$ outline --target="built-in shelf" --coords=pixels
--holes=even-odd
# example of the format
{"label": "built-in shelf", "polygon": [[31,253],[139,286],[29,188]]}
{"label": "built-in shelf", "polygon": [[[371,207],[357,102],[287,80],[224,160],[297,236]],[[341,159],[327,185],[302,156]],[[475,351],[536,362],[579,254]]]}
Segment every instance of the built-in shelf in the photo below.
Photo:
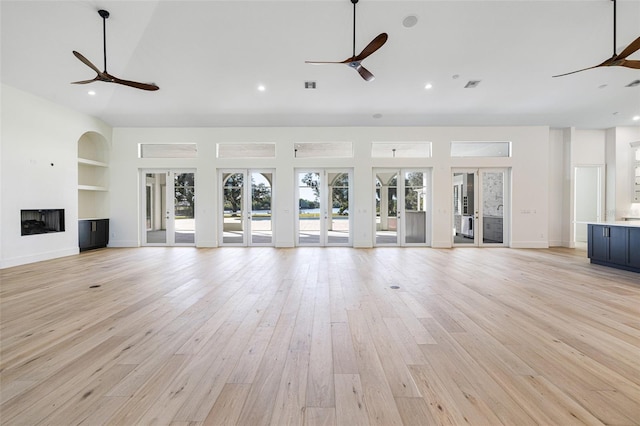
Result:
{"label": "built-in shelf", "polygon": [[78,163],[81,164],[92,166],[108,168],[106,167],[110,166],[106,163],[94,160],[83,158],[78,158]]}
{"label": "built-in shelf", "polygon": [[107,218],[109,213],[109,163],[109,149],[108,142],[100,134],[93,132],[87,132],[78,140],[78,155],[77,159],[78,177],[78,216],[81,219],[92,218]]}
{"label": "built-in shelf", "polygon": [[88,185],[78,185],[78,190],[85,191],[108,191],[108,188],[100,186]]}

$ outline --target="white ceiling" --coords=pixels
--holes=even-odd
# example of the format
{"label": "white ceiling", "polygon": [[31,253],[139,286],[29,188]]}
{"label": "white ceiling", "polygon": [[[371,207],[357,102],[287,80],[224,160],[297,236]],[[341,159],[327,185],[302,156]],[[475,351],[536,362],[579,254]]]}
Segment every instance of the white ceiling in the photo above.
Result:
{"label": "white ceiling", "polygon": [[[368,83],[345,65],[308,65],[304,60],[344,60],[352,55],[352,5],[350,0],[230,1],[201,0],[197,1],[1,1],[1,61],[2,82],[102,119],[114,127],[219,126],[376,126],[549,125],[553,127],[605,128],[640,124],[631,117],[640,114],[640,87],[624,87],[640,77],[640,70],[617,67],[595,69],[555,79],[550,76],[598,64],[613,54],[613,1],[607,0],[541,1],[429,1],[360,0],[357,6],[357,52],[379,33],[388,32],[389,42],[362,63],[377,77]],[[73,81],[93,78],[96,74],[71,54],[76,49],[102,69],[102,21],[96,10],[107,9],[112,15],[107,21],[107,49],[108,71],[119,78],[157,84],[161,90],[153,93],[102,82],[85,85],[68,84]],[[618,0],[617,53],[640,35],[640,0]],[[406,29],[401,22],[410,14],[419,17],[416,27]],[[306,79],[318,82],[316,90],[303,89]],[[482,80],[476,89],[463,88],[469,80]],[[263,93],[256,89],[260,83],[267,88]],[[433,89],[424,90],[425,83],[432,83]],[[91,89],[98,93],[93,97],[86,93]],[[639,51],[629,59],[640,59]]]}

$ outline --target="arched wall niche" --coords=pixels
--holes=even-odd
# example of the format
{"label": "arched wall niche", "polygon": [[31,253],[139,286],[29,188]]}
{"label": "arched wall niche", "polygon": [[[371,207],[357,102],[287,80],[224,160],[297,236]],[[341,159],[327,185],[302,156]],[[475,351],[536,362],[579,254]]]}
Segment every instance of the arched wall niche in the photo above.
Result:
{"label": "arched wall niche", "polygon": [[81,135],[78,141],[78,158],[88,159],[104,163],[108,163],[109,157],[109,144],[106,138],[99,133],[92,131],[88,131]]}

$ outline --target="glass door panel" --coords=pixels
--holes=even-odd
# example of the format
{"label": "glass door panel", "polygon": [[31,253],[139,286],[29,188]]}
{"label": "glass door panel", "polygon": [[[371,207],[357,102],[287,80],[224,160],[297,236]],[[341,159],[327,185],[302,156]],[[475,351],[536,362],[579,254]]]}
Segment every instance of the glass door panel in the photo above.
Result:
{"label": "glass door panel", "polygon": [[475,245],[475,222],[476,218],[475,213],[475,183],[476,171],[469,172],[453,172],[453,198],[454,202],[453,215],[453,239],[454,245]]}
{"label": "glass door panel", "polygon": [[222,220],[219,224],[220,240],[220,245],[238,245],[242,246],[257,245],[273,245],[273,214],[272,210],[273,182],[274,174],[272,170],[245,170],[220,170],[219,176],[222,187],[221,192]]}
{"label": "glass door panel", "polygon": [[483,244],[504,244],[504,217],[505,173],[502,171],[481,171],[482,187],[482,240]]}
{"label": "glass door panel", "polygon": [[428,169],[416,169],[390,170],[380,169],[375,171],[376,181],[376,214],[375,245],[425,245],[429,243],[430,173]]}
{"label": "glass door panel", "polygon": [[144,173],[145,179],[145,201],[146,205],[144,210],[149,219],[145,219],[146,227],[145,244],[160,244],[164,245],[167,243],[166,214],[166,181],[167,173],[164,171],[156,172]]}
{"label": "glass door panel", "polygon": [[195,177],[194,173],[174,173],[174,240],[176,244],[195,244],[195,188],[194,181]]}
{"label": "glass door panel", "polygon": [[376,245],[384,245],[389,244],[396,245],[398,242],[398,219],[397,208],[398,204],[397,195],[397,172],[378,172],[376,180]]}
{"label": "glass door panel", "polygon": [[272,192],[273,172],[262,172],[250,171],[251,181],[251,212],[250,219],[251,241],[252,245],[258,245],[260,244],[271,245],[273,240],[272,204],[273,190]]}
{"label": "glass door panel", "polygon": [[244,232],[244,222],[243,218],[244,212],[243,191],[245,176],[241,171],[234,173],[222,173],[222,179],[223,191],[222,216],[223,220],[222,229],[222,244],[237,244],[241,245],[245,243]]}
{"label": "glass door panel", "polygon": [[142,224],[143,228],[142,245],[195,245],[195,172],[191,171],[171,170],[162,171],[142,171],[143,181],[142,211],[144,215]]}
{"label": "glass door panel", "polygon": [[[316,245],[320,244],[320,238],[322,223],[320,219],[321,215],[320,196],[320,172],[297,172],[298,192],[298,244],[303,245]],[[327,217],[326,210],[323,218]]]}
{"label": "glass door panel", "polygon": [[321,170],[319,171],[300,171],[296,172],[298,205],[297,209],[297,245],[315,245],[319,246],[332,245],[351,245],[351,225],[349,211],[351,173],[347,171],[335,170]]}
{"label": "glass door panel", "polygon": [[349,209],[349,173],[329,173],[329,190],[331,194],[331,214],[329,218],[327,240],[328,244],[348,244],[350,232]]}
{"label": "glass door panel", "polygon": [[472,246],[505,245],[506,237],[508,230],[508,213],[510,209],[510,203],[508,195],[509,176],[508,169],[478,169],[474,170],[462,170],[454,171],[452,175],[453,191],[453,246]]}
{"label": "glass door panel", "polygon": [[427,188],[426,173],[418,171],[404,171],[404,198],[405,202],[404,221],[404,243],[411,244],[422,244],[426,243],[427,205]]}

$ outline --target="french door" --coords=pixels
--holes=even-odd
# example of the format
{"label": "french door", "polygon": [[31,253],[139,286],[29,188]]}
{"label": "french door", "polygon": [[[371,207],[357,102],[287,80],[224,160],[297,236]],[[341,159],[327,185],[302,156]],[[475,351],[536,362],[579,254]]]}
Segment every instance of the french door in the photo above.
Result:
{"label": "french door", "polygon": [[508,241],[510,209],[510,175],[508,169],[455,169],[452,174],[453,224],[452,241],[454,246],[506,246]]}
{"label": "french door", "polygon": [[195,246],[195,170],[164,169],[166,170],[141,170],[141,198],[143,215],[142,220],[142,245],[155,246],[177,246],[181,245],[188,246]]}
{"label": "french door", "polygon": [[273,214],[272,207],[273,193],[274,171],[270,170],[229,169],[219,171],[220,195],[219,233],[220,245],[251,246],[273,246]]}
{"label": "french door", "polygon": [[376,169],[374,173],[375,217],[375,246],[393,245],[397,246],[426,245],[430,244],[431,198],[431,174],[429,169]]}
{"label": "french door", "polygon": [[296,190],[296,197],[298,201],[296,209],[296,224],[297,246],[348,246],[352,244],[351,219],[349,204],[351,197],[351,188],[352,174],[350,170],[320,169],[322,170],[297,170],[295,174],[297,183]]}

